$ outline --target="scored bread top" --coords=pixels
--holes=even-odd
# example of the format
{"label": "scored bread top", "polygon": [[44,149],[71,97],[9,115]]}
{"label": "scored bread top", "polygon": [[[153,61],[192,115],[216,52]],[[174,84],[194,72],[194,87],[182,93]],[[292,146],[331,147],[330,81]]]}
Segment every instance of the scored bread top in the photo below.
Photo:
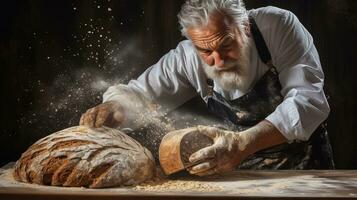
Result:
{"label": "scored bread top", "polygon": [[93,188],[110,187],[125,185],[133,185],[149,179],[153,176],[155,165],[152,153],[135,140],[118,130],[106,127],[96,128],[91,128],[84,126],[76,126],[59,131],[41,139],[28,148],[22,155],[15,165],[14,174],[15,179],[19,181],[46,185],[65,186],[80,186]]}

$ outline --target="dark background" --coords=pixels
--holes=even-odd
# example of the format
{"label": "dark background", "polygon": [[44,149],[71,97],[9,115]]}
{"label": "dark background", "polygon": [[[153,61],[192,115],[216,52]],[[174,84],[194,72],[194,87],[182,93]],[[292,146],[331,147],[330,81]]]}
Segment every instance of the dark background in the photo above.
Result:
{"label": "dark background", "polygon": [[[40,138],[58,130],[77,124],[80,116],[86,109],[101,102],[101,95],[109,85],[116,83],[124,83],[137,76],[183,39],[180,34],[176,16],[183,1],[163,0],[64,0],[52,1],[44,0],[30,1],[8,0],[2,2],[0,9],[0,61],[1,79],[0,158],[0,165],[16,160],[27,147]],[[356,62],[357,30],[357,0],[286,0],[282,1],[254,0],[246,0],[247,9],[270,5],[276,6],[293,11],[313,36],[318,50],[326,77],[325,88],[330,97],[331,113],[328,120],[328,129],[333,148],[337,169],[357,169],[357,117]]]}

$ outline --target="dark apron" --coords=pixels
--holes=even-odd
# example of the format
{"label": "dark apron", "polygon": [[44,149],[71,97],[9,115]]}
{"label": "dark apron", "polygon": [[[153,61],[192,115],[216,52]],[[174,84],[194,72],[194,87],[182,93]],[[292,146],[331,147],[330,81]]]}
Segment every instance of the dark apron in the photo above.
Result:
{"label": "dark apron", "polygon": [[[279,81],[278,74],[271,62],[271,55],[259,30],[254,20],[250,17],[251,28],[251,32],[257,48],[260,59],[270,68],[248,93],[235,100],[227,100],[221,95],[213,90],[213,80],[207,80],[210,90],[208,96],[207,106],[210,111],[224,120],[224,128],[228,130],[239,131],[245,130],[255,125],[266,118],[270,113],[274,112],[276,108],[283,100],[281,93],[281,85]],[[325,124],[321,124],[312,135],[308,141],[297,141],[290,144],[286,143],[263,150],[257,152],[245,159],[238,167],[240,169],[334,169],[334,164],[332,154],[332,150],[328,138]]]}

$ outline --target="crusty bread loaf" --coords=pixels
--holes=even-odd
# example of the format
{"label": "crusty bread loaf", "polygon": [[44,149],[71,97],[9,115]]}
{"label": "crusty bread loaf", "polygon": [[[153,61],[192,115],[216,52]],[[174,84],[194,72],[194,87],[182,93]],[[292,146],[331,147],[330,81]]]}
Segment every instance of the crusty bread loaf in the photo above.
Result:
{"label": "crusty bread loaf", "polygon": [[105,127],[92,129],[84,126],[78,126],[59,131],[41,139],[32,145],[21,157],[16,163],[14,171],[14,178],[19,181],[44,185],[63,186],[80,186],[92,188],[98,188],[137,184],[150,178],[154,175],[155,164],[151,152],[137,142],[137,141],[118,130]]}

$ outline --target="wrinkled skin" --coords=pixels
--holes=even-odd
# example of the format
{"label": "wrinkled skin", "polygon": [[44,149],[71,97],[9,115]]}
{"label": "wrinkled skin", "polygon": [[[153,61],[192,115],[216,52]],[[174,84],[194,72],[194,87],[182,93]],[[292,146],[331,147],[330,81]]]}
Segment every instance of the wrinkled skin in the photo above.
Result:
{"label": "wrinkled skin", "polygon": [[198,126],[199,133],[206,135],[211,138],[215,142],[211,146],[204,148],[192,154],[189,159],[191,163],[201,163],[188,169],[189,172],[194,175],[203,176],[232,171],[240,162],[248,156],[245,151],[246,147],[244,137],[240,137],[240,134],[236,132],[222,130],[214,127],[202,126]]}
{"label": "wrinkled skin", "polygon": [[233,170],[246,158],[250,155],[258,151],[283,143],[287,141],[285,137],[281,133],[272,123],[266,120],[263,120],[256,125],[244,131],[240,132],[227,131],[213,127],[203,126],[198,126],[199,132],[213,139],[214,143],[210,146],[202,149],[192,154],[189,159],[191,163],[200,163],[187,170],[192,174],[203,176],[228,172]]}
{"label": "wrinkled skin", "polygon": [[93,127],[97,128],[98,127],[105,126],[113,128],[115,128],[119,126],[124,122],[125,118],[125,114],[123,108],[119,102],[113,101],[108,101],[97,106],[89,109],[83,114],[82,115],[80,119],[80,125],[84,125],[89,127]]}
{"label": "wrinkled skin", "polygon": [[211,16],[208,24],[202,27],[193,27],[187,29],[187,34],[189,38],[195,46],[198,53],[201,58],[204,62],[210,66],[218,68],[220,70],[229,70],[225,64],[226,61],[234,61],[240,59],[240,50],[242,47],[242,38],[238,28],[233,25],[231,20],[228,19],[220,13],[216,13]]}
{"label": "wrinkled skin", "polygon": [[250,88],[254,79],[253,78],[250,65],[250,57],[251,47],[253,43],[250,37],[249,24],[247,23],[242,30],[228,17],[221,13],[212,13],[207,24],[202,26],[187,28],[187,35],[196,48],[197,53],[203,62],[203,68],[208,78],[212,79],[224,90],[229,91],[236,88],[242,92],[247,92]]}

